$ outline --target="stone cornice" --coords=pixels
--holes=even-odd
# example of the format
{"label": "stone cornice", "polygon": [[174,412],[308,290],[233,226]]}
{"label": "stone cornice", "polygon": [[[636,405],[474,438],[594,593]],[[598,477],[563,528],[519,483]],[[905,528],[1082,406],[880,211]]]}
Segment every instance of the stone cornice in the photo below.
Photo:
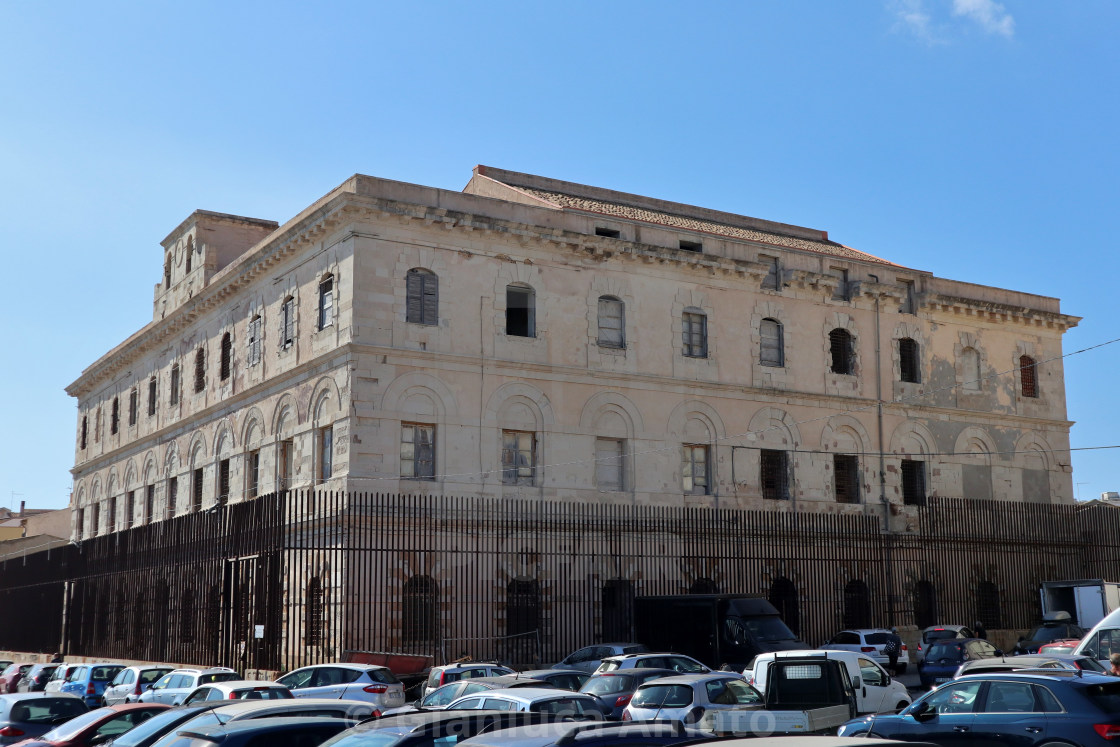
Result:
{"label": "stone cornice", "polygon": [[1063,332],[1077,325],[1082,318],[1060,313],[988,301],[937,294],[929,294],[922,299],[922,305],[932,313],[972,318],[979,322],[1018,324],[1031,327],[1043,327]]}

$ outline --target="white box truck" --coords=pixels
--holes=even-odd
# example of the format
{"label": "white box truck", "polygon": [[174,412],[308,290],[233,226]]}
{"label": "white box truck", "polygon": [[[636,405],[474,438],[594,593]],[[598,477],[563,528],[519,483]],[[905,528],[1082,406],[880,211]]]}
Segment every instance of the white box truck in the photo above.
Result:
{"label": "white box truck", "polygon": [[1042,582],[1040,591],[1042,612],[1044,614],[1060,611],[1068,612],[1074,624],[1086,629],[1092,628],[1107,615],[1120,607],[1120,583],[1107,581],[1100,579],[1082,579],[1078,580],[1052,581]]}

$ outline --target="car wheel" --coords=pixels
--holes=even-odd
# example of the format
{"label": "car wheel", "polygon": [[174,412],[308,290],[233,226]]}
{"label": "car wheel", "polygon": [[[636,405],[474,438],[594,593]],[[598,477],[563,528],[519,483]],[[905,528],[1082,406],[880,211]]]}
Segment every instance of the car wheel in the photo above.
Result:
{"label": "car wheel", "polygon": [[896,675],[900,675],[905,673],[907,669],[907,664],[903,663],[904,664],[898,664],[896,668]]}

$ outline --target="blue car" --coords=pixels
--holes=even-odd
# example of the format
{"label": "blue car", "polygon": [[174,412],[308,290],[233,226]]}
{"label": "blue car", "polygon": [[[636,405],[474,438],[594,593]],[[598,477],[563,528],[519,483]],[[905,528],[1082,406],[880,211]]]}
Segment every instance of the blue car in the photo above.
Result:
{"label": "blue car", "polygon": [[1002,656],[1003,652],[984,639],[968,638],[964,639],[951,639],[935,641],[928,649],[924,658],[919,664],[919,675],[922,686],[927,687],[938,685],[953,679],[959,667],[965,662]]}
{"label": "blue car", "polygon": [[100,707],[101,699],[106,687],[125,666],[121,664],[99,664],[85,664],[74,666],[69,672],[65,681],[60,688],[60,692],[80,697],[91,708]]}
{"label": "blue car", "polygon": [[872,715],[849,721],[838,732],[841,737],[868,736],[913,742],[921,741],[949,747],[970,747],[974,745],[999,745],[1009,747],[1038,747],[1048,745],[1087,747],[1110,744],[1120,737],[1120,678],[1071,670],[1048,670],[1045,675],[1034,669],[1031,673],[1019,672],[967,675],[945,684],[930,692],[896,715]]}

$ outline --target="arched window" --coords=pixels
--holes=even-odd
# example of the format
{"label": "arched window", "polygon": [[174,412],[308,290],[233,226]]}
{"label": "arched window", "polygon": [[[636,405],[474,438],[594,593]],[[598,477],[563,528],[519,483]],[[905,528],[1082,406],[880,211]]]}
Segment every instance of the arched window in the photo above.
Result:
{"label": "arched window", "polygon": [[932,583],[926,580],[920,580],[915,583],[913,594],[914,617],[916,626],[921,629],[937,624],[937,604],[936,591]]}
{"label": "arched window", "polygon": [[168,253],[165,259],[164,270],[164,288],[169,290],[171,283],[172,261],[170,253]]}
{"label": "arched window", "polygon": [[507,307],[506,312],[506,335],[535,338],[535,292],[531,287],[521,284],[507,285],[506,294]]}
{"label": "arched window", "polygon": [[779,367],[784,367],[784,345],[782,324],[773,318],[767,318],[760,321],[760,364],[764,366]]}
{"label": "arched window", "polygon": [[843,604],[843,627],[848,629],[871,628],[871,604],[869,588],[864,581],[857,579],[851,581],[845,586]]}
{"label": "arched window", "polygon": [[438,276],[428,270],[420,268],[414,268],[409,270],[406,276],[406,322],[411,323],[429,325],[438,325],[439,300],[438,289]]}
{"label": "arched window", "polygon": [[978,392],[981,388],[981,381],[980,358],[978,351],[974,348],[968,347],[961,352],[961,357],[962,389],[967,392]]}
{"label": "arched window", "polygon": [[598,300],[598,346],[621,349],[625,347],[625,330],[624,303],[619,299],[612,296],[601,296]]}
{"label": "arched window", "polygon": [[185,251],[185,273],[188,274],[192,271],[193,261],[193,253],[194,249],[193,242],[193,237],[188,237],[187,239]]}
{"label": "arched window", "polygon": [[997,585],[990,581],[982,581],[977,584],[976,592],[977,608],[977,618],[983,625],[985,629],[989,631],[1002,628],[1000,593]]}
{"label": "arched window", "polygon": [[229,379],[231,374],[232,342],[231,334],[227,332],[222,336],[220,351],[220,378],[224,381]]}
{"label": "arched window", "polygon": [[517,577],[508,582],[506,590],[506,634],[511,636],[531,633],[539,629],[541,600],[539,582],[535,579],[524,577]]}
{"label": "arched window", "polygon": [[193,643],[195,639],[195,625],[196,611],[195,598],[193,590],[188,589],[182,593],[180,608],[180,640],[184,643]]}
{"label": "arched window", "polygon": [[626,579],[616,579],[606,581],[602,590],[602,628],[603,640],[613,640],[624,641],[631,640],[633,636],[633,611],[635,592],[632,582]]}
{"label": "arched window", "polygon": [[319,284],[318,327],[321,330],[333,324],[334,316],[334,280],[333,275],[328,274],[322,278]]}
{"label": "arched window", "polygon": [[439,586],[432,578],[426,575],[411,576],[404,586],[403,593],[403,638],[405,642],[435,642],[439,640]]}
{"label": "arched window", "polygon": [[831,371],[836,374],[849,375],[854,374],[853,338],[847,330],[840,328],[832,330],[829,334],[831,358]]}
{"label": "arched window", "polygon": [[800,634],[800,622],[799,595],[796,585],[789,579],[785,577],[778,577],[772,582],[767,599],[778,611],[782,619],[794,633]]}
{"label": "arched window", "polygon": [[719,590],[717,583],[712,579],[707,577],[699,577],[693,581],[689,588],[689,594],[717,594]]}
{"label": "arched window", "polygon": [[324,613],[324,596],[320,579],[316,576],[309,581],[306,588],[305,601],[304,630],[305,646],[321,646],[323,641]]}
{"label": "arched window", "polygon": [[898,342],[900,373],[901,382],[920,383],[920,372],[919,349],[918,343],[910,338],[902,338]]}
{"label": "arched window", "polygon": [[194,374],[194,391],[197,393],[202,391],[205,387],[205,347],[199,347],[196,352]]}
{"label": "arched window", "polygon": [[1025,355],[1020,357],[1019,364],[1021,382],[1022,396],[1029,398],[1038,398],[1037,369],[1037,365],[1034,359]]}
{"label": "arched window", "polygon": [[685,309],[682,315],[682,353],[685,357],[702,358],[708,358],[708,347],[706,323],[706,315],[701,309],[690,307]]}

